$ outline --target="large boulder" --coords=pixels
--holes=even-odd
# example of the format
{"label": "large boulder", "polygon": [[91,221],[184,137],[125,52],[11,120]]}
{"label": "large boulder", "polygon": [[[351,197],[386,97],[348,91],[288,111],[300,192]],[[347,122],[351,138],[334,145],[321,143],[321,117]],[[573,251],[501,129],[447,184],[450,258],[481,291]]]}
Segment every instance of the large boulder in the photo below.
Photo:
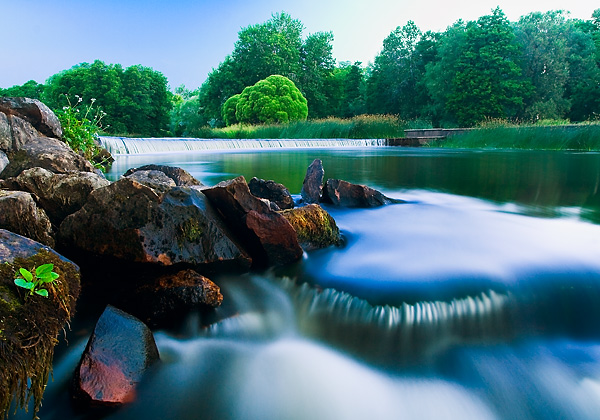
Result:
{"label": "large boulder", "polygon": [[158,190],[164,193],[168,191],[172,188],[176,186],[174,180],[168,177],[164,172],[155,170],[140,170],[131,173],[130,175],[126,175],[127,178],[133,179],[140,183],[149,187],[155,190]]}
{"label": "large boulder", "polygon": [[7,119],[10,130],[10,136],[0,143],[0,148],[10,155],[35,138],[40,137],[44,137],[42,133],[35,129],[32,124],[16,115],[8,115]]}
{"label": "large boulder", "polygon": [[281,213],[290,223],[296,231],[300,243],[304,250],[309,251],[327,247],[333,245],[339,245],[341,240],[339,229],[333,217],[318,204],[311,204],[306,206],[293,209],[286,210]]}
{"label": "large boulder", "polygon": [[56,174],[45,169],[38,167],[22,171],[16,178],[11,178],[6,182],[10,187],[29,192],[36,196],[39,204],[46,212],[52,222],[57,226],[69,215],[79,210],[87,201],[89,194],[96,189],[108,186],[110,182],[98,174],[90,172],[75,172],[67,174]]}
{"label": "large boulder", "polygon": [[62,138],[62,127],[56,115],[43,103],[40,100],[21,97],[6,97],[0,99],[0,112],[9,115],[14,115],[30,123],[34,128],[45,136],[58,138]]}
{"label": "large boulder", "polygon": [[[80,288],[79,268],[74,264],[43,244],[5,230],[0,230],[0,373],[0,418],[6,418],[12,400],[14,407],[26,407],[32,399],[34,419],[39,408],[52,364],[54,349],[59,333],[73,315]],[[53,271],[59,275],[58,279],[43,286],[48,292],[48,297],[35,294],[30,295],[28,290],[16,286],[14,280],[20,268],[31,271],[44,264],[53,264]]]}
{"label": "large boulder", "polygon": [[323,192],[322,201],[336,206],[345,207],[362,208],[375,207],[393,203],[398,203],[403,201],[387,197],[378,191],[365,185],[353,184],[343,180],[335,179],[328,179]]}
{"label": "large boulder", "polygon": [[104,256],[109,256],[133,262],[162,264],[167,266],[179,263],[196,264],[208,264],[226,262],[247,267],[250,263],[249,257],[230,237],[227,229],[203,194],[198,189],[187,187],[177,187],[165,192],[153,189],[130,178],[124,178],[105,187],[97,189],[90,194],[87,202],[81,209],[64,220],[59,229],[59,241],[65,246]]}
{"label": "large boulder", "polygon": [[0,178],[4,179],[17,176],[24,170],[36,167],[40,167],[55,173],[84,172],[94,172],[95,168],[86,159],[72,151],[70,147],[65,143],[56,139],[45,137],[37,137],[32,140],[10,156],[10,162],[0,175]]}
{"label": "large boulder", "polygon": [[302,249],[299,245],[295,231],[288,221],[281,215],[272,211],[267,203],[252,195],[243,176],[231,180],[222,182],[211,188],[201,190],[221,214],[225,221],[250,253],[256,265],[282,265],[296,261],[302,257]]}
{"label": "large boulder", "polygon": [[74,398],[80,402],[91,406],[114,407],[133,401],[135,397],[136,387],[149,367],[159,359],[159,353],[151,331],[146,325],[136,318],[112,306],[107,306],[97,323],[75,372],[73,394]]}
{"label": "large boulder", "polygon": [[139,171],[160,171],[173,180],[176,186],[198,186],[202,185],[200,181],[196,180],[193,176],[183,169],[178,167],[174,167],[163,165],[150,164],[137,168],[131,168],[122,176],[127,177]]}
{"label": "large boulder", "polygon": [[24,236],[49,246],[54,247],[55,243],[52,232],[52,226],[50,221],[44,210],[38,207],[31,194],[23,191],[10,191],[0,190],[0,229],[5,229]]}
{"label": "large boulder", "polygon": [[301,191],[301,195],[304,202],[308,204],[317,203],[320,201],[323,185],[324,171],[321,159],[315,159],[309,166],[307,170]]}
{"label": "large boulder", "polygon": [[254,177],[248,182],[248,184],[250,191],[254,196],[268,200],[276,205],[278,209],[290,209],[294,207],[294,201],[288,189],[283,185],[270,180],[265,180]]}
{"label": "large boulder", "polygon": [[144,284],[133,292],[124,302],[126,309],[151,326],[157,326],[162,325],[192,310],[210,310],[221,305],[223,297],[218,286],[209,279],[190,269],[186,269],[173,274],[166,274],[159,277],[155,280]]}

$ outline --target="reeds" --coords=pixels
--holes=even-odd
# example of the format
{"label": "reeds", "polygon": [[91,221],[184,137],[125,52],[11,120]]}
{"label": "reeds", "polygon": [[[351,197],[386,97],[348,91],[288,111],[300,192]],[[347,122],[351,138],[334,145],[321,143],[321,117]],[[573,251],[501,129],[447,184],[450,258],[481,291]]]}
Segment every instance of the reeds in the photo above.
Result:
{"label": "reeds", "polygon": [[477,148],[510,149],[553,150],[572,150],[581,151],[600,150],[600,123],[570,124],[557,125],[551,124],[521,125],[503,122],[492,122],[462,134],[453,136],[440,143],[438,146],[452,148]]}
{"label": "reeds", "polygon": [[425,121],[416,121],[406,122],[393,115],[361,115],[348,119],[332,118],[304,121],[298,121],[287,124],[275,125],[257,125],[253,126],[241,125],[236,125],[211,131],[211,138],[248,139],[329,139],[339,138],[350,139],[362,139],[367,138],[372,139],[404,137],[404,129],[420,127],[430,128],[431,124]]}

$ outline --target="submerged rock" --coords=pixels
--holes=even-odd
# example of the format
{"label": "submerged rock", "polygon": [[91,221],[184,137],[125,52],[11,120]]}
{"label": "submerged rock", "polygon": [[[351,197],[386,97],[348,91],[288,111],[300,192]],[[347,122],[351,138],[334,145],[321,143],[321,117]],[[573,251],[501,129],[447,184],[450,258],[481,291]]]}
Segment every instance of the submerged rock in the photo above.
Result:
{"label": "submerged rock", "polygon": [[136,387],[148,367],[159,360],[159,353],[151,331],[146,325],[136,318],[112,306],[107,306],[97,323],[75,372],[74,385],[74,398],[80,402],[89,404],[93,406],[119,406],[134,400]]}
{"label": "submerged rock", "polygon": [[328,179],[323,192],[322,201],[336,206],[362,208],[375,207],[393,203],[398,203],[403,201],[387,197],[378,191],[365,185],[354,184],[338,179]]}
{"label": "submerged rock", "polygon": [[38,167],[22,171],[16,178],[12,178],[6,181],[11,187],[32,193],[36,196],[39,204],[46,212],[53,224],[57,226],[69,215],[79,210],[87,201],[89,194],[96,189],[110,185],[110,182],[98,174],[90,172],[75,172],[67,174],[56,174],[45,169]]}
{"label": "submerged rock", "polygon": [[213,282],[190,268],[176,273],[161,276],[153,282],[146,284],[135,290],[132,295],[127,307],[130,311],[150,325],[161,325],[173,319],[194,309],[199,310],[212,309],[221,305],[223,298],[219,287]]}
{"label": "submerged rock", "polygon": [[[6,418],[12,400],[14,407],[26,407],[31,399],[33,400],[33,417],[36,417],[51,368],[55,345],[60,331],[73,315],[80,288],[79,267],[42,244],[5,230],[0,230],[0,373],[0,418]],[[44,264],[53,264],[53,271],[60,275],[55,281],[44,286],[48,293],[48,297],[28,294],[27,290],[17,287],[14,283],[15,275],[20,268],[31,270]]]}
{"label": "submerged rock", "polygon": [[122,176],[127,177],[139,171],[160,171],[173,180],[176,186],[201,186],[202,184],[200,181],[196,180],[193,176],[183,169],[178,167],[174,167],[163,165],[149,164],[151,165],[146,165],[139,168],[131,168]]}
{"label": "submerged rock", "polygon": [[282,210],[286,209],[290,209],[294,207],[294,201],[288,189],[283,185],[270,180],[265,180],[253,177],[248,184],[251,193],[256,197],[269,200],[271,202],[276,204],[278,208]]}
{"label": "submerged rock", "polygon": [[320,201],[321,194],[323,187],[324,171],[321,159],[315,159],[308,167],[301,191],[301,195],[304,202],[308,204],[317,203]]}
{"label": "submerged rock", "polygon": [[56,139],[45,137],[37,137],[32,140],[10,156],[10,162],[0,175],[0,178],[5,179],[19,175],[24,170],[39,167],[43,168],[55,173],[84,172],[94,172],[95,168],[86,159],[72,151],[70,147],[65,143]]}
{"label": "submerged rock", "polygon": [[59,240],[63,245],[95,254],[114,257],[132,262],[155,263],[166,265],[185,263],[196,265],[226,262],[245,267],[249,266],[250,258],[230,237],[228,230],[204,195],[198,189],[186,187],[176,187],[166,192],[153,189],[129,178],[124,178],[105,187],[94,190],[90,195],[87,202],[80,210],[66,218],[60,226],[59,233]]}
{"label": "submerged rock", "polygon": [[38,207],[31,194],[23,191],[8,191],[0,190],[0,229],[5,229],[24,236],[54,248],[55,242],[53,235],[51,222],[44,210]]}
{"label": "submerged rock", "polygon": [[333,245],[339,245],[341,240],[340,236],[340,232],[333,217],[318,204],[309,204],[311,205],[283,211],[281,214],[289,221],[297,233],[299,241],[304,250],[309,251],[327,247]]}
{"label": "submerged rock", "polygon": [[302,250],[298,242],[295,231],[288,221],[281,215],[272,211],[267,204],[251,194],[248,185],[243,176],[231,180],[222,182],[211,188],[201,190],[217,209],[231,229],[248,251],[257,265],[282,265],[296,261],[302,257]]}

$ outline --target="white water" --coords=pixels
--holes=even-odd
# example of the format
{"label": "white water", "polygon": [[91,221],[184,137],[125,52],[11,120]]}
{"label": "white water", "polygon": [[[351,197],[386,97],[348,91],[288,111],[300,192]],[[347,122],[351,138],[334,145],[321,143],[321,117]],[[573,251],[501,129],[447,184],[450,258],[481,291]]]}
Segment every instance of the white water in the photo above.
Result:
{"label": "white water", "polygon": [[100,138],[101,145],[114,155],[121,154],[137,154],[162,153],[188,151],[210,151],[233,150],[304,148],[366,147],[371,146],[387,146],[387,139],[209,139],[187,138],[141,138],[107,137]]}

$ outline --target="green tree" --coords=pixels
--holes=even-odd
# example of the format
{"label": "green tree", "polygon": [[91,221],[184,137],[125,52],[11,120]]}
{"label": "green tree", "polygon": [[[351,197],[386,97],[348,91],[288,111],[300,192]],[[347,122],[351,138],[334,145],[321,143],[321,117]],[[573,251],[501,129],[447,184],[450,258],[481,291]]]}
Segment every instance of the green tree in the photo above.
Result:
{"label": "green tree", "polygon": [[272,75],[258,82],[252,86],[246,87],[242,92],[238,100],[236,108],[236,117],[239,122],[252,124],[269,123],[285,123],[298,120],[306,120],[308,113],[308,108],[306,99],[291,80],[281,75]]}
{"label": "green tree", "polygon": [[0,97],[26,97],[34,99],[39,99],[42,97],[45,86],[34,81],[35,80],[30,80],[22,85],[16,85],[9,88],[4,89],[0,89]]}
{"label": "green tree", "polygon": [[222,112],[224,121],[227,126],[238,123],[238,121],[236,117],[236,113],[237,105],[242,94],[237,94],[232,96],[227,100],[223,106]]}
{"label": "green tree", "polygon": [[333,33],[329,32],[317,32],[319,33],[309,35],[304,42],[301,51],[301,57],[302,69],[298,79],[298,85],[309,103],[309,118],[322,118],[331,115],[331,108],[326,86],[330,81],[333,76],[335,65],[335,61],[332,54]]}

